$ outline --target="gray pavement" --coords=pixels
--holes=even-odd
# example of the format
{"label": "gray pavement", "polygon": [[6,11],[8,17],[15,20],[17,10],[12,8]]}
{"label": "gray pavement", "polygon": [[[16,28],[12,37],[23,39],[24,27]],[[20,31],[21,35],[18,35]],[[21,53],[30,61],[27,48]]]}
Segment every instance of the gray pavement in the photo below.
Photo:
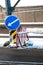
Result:
{"label": "gray pavement", "polygon": [[28,62],[43,62],[43,49],[20,49],[8,48],[0,48],[0,61],[15,61]]}

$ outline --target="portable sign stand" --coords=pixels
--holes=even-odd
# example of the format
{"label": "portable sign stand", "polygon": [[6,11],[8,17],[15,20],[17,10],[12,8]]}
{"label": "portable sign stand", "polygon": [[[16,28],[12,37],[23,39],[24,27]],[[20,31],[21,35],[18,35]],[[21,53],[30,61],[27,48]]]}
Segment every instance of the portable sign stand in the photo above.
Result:
{"label": "portable sign stand", "polygon": [[[19,2],[20,0],[17,1],[13,7],[11,7],[11,5],[10,0],[5,0],[6,2],[7,13],[8,17],[10,15],[12,15],[12,13],[16,6]],[[17,46],[16,34],[17,33],[16,30],[9,30],[10,38],[10,43],[16,44],[15,45],[16,48]],[[13,38],[13,39],[12,40],[12,38]]]}

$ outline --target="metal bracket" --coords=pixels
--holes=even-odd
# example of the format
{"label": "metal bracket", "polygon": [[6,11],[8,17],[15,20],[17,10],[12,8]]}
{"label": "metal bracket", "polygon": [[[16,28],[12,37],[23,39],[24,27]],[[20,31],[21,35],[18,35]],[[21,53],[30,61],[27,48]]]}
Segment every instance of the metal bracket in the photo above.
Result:
{"label": "metal bracket", "polygon": [[18,0],[12,8],[11,6],[11,11],[15,10],[15,8],[20,1],[21,0]]}
{"label": "metal bracket", "polygon": [[17,1],[13,7],[11,7],[11,5],[10,0],[5,0],[6,2],[7,14],[7,15],[11,15],[13,11],[14,9],[15,11],[15,8],[19,2],[20,0]]}

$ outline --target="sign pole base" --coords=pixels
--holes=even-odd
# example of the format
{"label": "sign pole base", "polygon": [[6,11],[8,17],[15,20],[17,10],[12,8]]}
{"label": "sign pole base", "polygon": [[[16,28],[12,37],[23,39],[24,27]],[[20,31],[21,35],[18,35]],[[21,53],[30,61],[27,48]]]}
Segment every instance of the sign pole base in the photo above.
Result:
{"label": "sign pole base", "polygon": [[17,48],[17,42],[16,35],[17,31],[15,30],[11,30],[9,31],[10,35],[10,46],[13,47]]}

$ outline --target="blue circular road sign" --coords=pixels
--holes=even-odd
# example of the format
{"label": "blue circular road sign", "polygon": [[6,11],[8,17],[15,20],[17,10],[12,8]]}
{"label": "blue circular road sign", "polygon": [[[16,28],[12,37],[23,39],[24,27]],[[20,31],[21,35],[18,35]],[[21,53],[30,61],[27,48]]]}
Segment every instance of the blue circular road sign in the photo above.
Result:
{"label": "blue circular road sign", "polygon": [[9,15],[11,16],[8,16],[5,20],[5,24],[9,31],[10,30],[16,30],[20,25],[20,21],[17,16]]}

